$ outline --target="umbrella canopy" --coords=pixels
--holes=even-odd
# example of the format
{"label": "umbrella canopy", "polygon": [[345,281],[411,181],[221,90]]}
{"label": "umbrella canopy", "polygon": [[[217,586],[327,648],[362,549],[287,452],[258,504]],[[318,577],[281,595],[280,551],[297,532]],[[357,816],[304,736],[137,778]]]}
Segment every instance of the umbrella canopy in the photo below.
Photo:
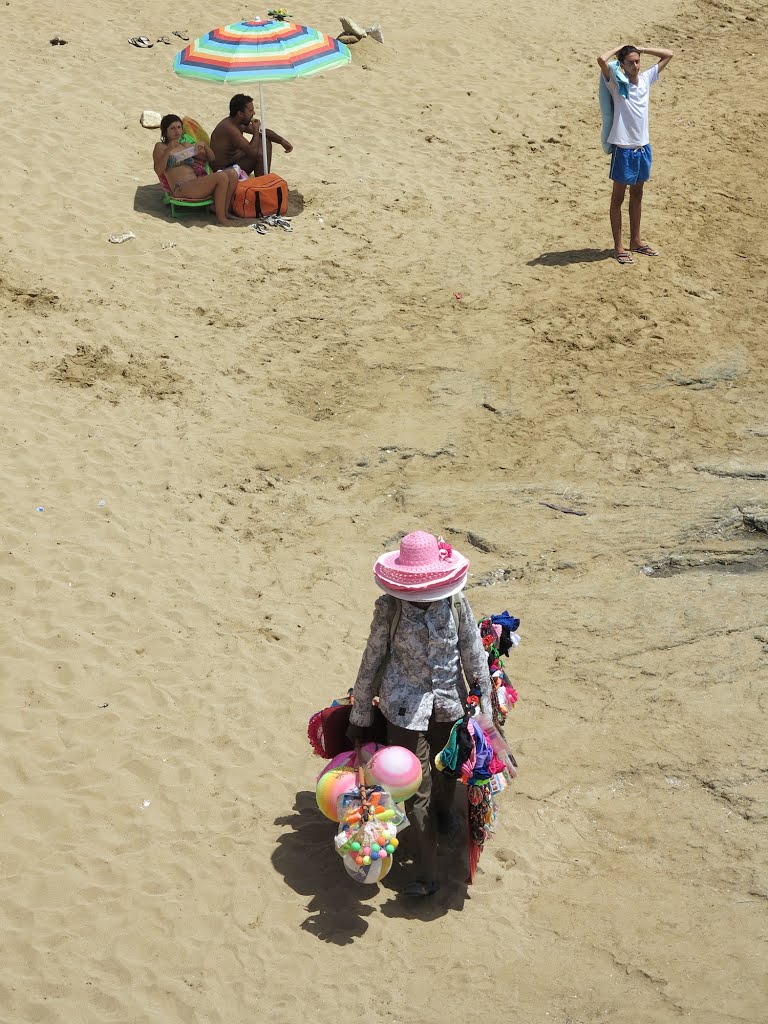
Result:
{"label": "umbrella canopy", "polygon": [[255,19],[251,21],[243,21],[212,30],[194,41],[176,56],[173,71],[182,75],[238,85],[248,82],[278,81],[308,76],[349,63],[351,59],[349,48],[338,40],[311,28],[283,21]]}
{"label": "umbrella canopy", "polygon": [[279,20],[256,20],[240,21],[211,31],[190,43],[174,60],[174,71],[181,75],[240,86],[249,82],[259,82],[262,148],[265,173],[268,169],[263,83],[305,77],[350,63],[352,54],[346,45],[312,28]]}

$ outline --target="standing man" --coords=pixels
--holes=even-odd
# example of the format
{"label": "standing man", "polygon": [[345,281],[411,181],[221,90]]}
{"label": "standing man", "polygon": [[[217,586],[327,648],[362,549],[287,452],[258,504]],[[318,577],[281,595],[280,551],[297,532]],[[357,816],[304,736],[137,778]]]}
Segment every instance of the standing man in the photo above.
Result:
{"label": "standing man", "polygon": [[[620,264],[631,264],[635,261],[624,247],[622,239],[622,207],[627,186],[629,191],[630,250],[647,256],[657,256],[658,252],[651,246],[641,241],[640,229],[643,187],[650,176],[652,158],[648,125],[650,89],[673,56],[670,50],[624,45],[598,57],[597,60],[613,100],[613,122],[607,141],[613,147],[609,175],[613,183],[610,210],[610,218],[616,258]],[[643,53],[660,58],[649,70],[640,73],[640,58]]]}
{"label": "standing man", "polygon": [[[230,116],[220,121],[211,134],[210,144],[215,156],[214,170],[222,170],[235,166],[240,168],[248,175],[254,173],[258,176],[264,175],[264,164],[259,121],[254,118],[254,107],[252,97],[242,94],[237,94],[229,101]],[[266,129],[267,147],[267,164],[270,170],[272,166],[272,143],[282,146],[287,154],[294,148],[289,142],[270,129]],[[253,136],[250,141],[246,139],[244,133]]]}

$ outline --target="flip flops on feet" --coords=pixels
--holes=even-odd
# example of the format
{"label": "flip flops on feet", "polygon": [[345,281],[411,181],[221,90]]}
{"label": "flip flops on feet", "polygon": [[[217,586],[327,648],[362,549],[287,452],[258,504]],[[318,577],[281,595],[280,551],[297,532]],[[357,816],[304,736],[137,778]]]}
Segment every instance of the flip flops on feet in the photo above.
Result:
{"label": "flip flops on feet", "polygon": [[144,36],[140,36],[138,37],[130,37],[128,41],[131,44],[139,48],[149,48],[154,45],[148,37]]}
{"label": "flip flops on feet", "polygon": [[653,249],[653,247],[647,244],[644,244],[632,249],[632,251],[646,256],[653,257],[658,256],[659,252]]}
{"label": "flip flops on feet", "polygon": [[615,253],[614,257],[620,265],[629,265],[634,264],[634,260],[628,252],[624,251],[619,253]]}

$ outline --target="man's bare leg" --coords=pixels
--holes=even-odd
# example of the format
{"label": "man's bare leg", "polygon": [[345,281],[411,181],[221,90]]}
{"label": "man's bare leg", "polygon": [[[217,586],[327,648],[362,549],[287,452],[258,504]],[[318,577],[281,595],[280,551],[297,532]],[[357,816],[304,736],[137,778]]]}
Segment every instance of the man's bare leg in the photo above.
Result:
{"label": "man's bare leg", "polygon": [[[259,154],[256,174],[261,175],[265,174],[263,156],[261,145],[261,140],[260,138]],[[272,164],[272,142],[268,137],[267,142],[267,165],[271,170]]]}
{"label": "man's bare leg", "polygon": [[641,241],[640,225],[642,205],[643,183],[630,187],[629,208],[630,230],[630,250],[648,256],[657,256],[658,252],[650,245]]}
{"label": "man's bare leg", "polygon": [[622,238],[622,206],[625,198],[626,186],[618,182],[613,182],[613,187],[610,205],[610,221],[612,230],[615,252],[617,257],[624,255],[629,258],[626,250],[623,245]]}
{"label": "man's bare leg", "polygon": [[[245,154],[243,158],[238,161],[238,165],[249,175],[252,173],[261,177],[264,173],[264,165],[262,153],[262,145],[261,136],[259,135],[254,137],[254,144],[258,146],[258,153],[255,158]],[[271,169],[272,163],[272,141],[268,139],[267,146],[268,165]]]}
{"label": "man's bare leg", "polygon": [[629,186],[629,210],[630,232],[630,249],[634,250],[638,248],[642,245],[640,231],[643,192],[644,184],[640,184]]}

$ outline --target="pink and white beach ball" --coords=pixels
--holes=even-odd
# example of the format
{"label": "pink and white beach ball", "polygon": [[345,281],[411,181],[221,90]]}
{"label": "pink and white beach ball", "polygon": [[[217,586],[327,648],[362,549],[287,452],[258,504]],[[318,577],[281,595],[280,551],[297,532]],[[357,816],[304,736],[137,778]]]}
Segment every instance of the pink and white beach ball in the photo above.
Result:
{"label": "pink and white beach ball", "polygon": [[421,764],[417,756],[402,746],[383,747],[374,753],[365,767],[365,777],[367,784],[379,786],[388,791],[396,802],[406,800],[415,794],[421,784],[422,776]]}

